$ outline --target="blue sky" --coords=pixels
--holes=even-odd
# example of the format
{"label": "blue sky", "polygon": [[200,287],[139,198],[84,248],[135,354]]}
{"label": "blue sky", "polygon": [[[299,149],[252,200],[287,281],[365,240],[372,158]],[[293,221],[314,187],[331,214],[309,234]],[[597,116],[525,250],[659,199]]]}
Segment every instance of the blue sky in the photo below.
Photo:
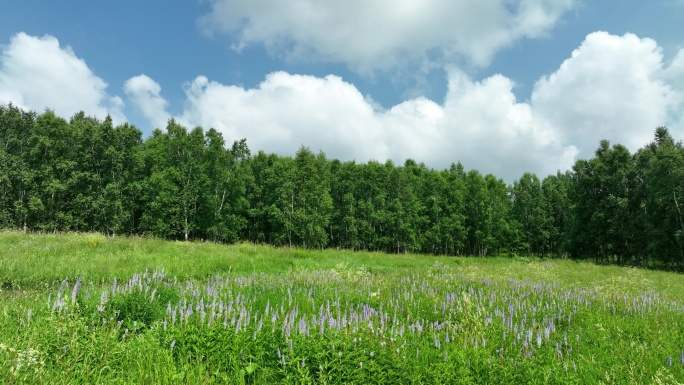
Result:
{"label": "blue sky", "polygon": [[679,140],[684,134],[684,0],[639,1],[519,0],[398,0],[391,2],[376,0],[313,0],[281,1],[251,0],[159,1],[68,1],[7,0],[0,7],[0,101],[39,111],[47,107],[67,118],[80,110],[101,118],[110,113],[118,124],[128,120],[147,134],[173,117],[187,126],[217,127],[229,141],[246,137],[252,149],[291,155],[303,144],[330,157],[361,162],[391,159],[400,164],[408,157],[440,169],[460,160],[466,166],[512,181],[528,170],[542,175],[569,168],[576,159],[589,157],[603,137],[635,150],[649,141],[656,126],[667,125]]}

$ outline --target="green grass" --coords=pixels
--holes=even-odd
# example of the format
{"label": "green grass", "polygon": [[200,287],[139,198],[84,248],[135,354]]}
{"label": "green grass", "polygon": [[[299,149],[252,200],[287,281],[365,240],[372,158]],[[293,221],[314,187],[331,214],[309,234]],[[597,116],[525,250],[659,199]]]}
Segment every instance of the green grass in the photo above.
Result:
{"label": "green grass", "polygon": [[242,244],[230,246],[84,234],[42,235],[0,232],[0,363],[0,383],[357,383],[475,384],[482,383],[584,384],[589,383],[684,383],[684,293],[684,280],[680,274],[567,261],[518,258],[458,258],[326,250],[305,250]]}

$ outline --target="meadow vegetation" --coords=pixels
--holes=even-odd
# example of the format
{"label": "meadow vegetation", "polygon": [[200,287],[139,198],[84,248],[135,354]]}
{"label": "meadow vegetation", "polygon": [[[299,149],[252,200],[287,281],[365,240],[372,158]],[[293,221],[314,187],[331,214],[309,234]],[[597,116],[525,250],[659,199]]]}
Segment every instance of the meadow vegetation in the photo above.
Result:
{"label": "meadow vegetation", "polygon": [[674,384],[684,382],[684,279],[677,273],[592,264],[561,259],[545,260],[530,258],[471,258],[285,248],[247,244],[225,245],[196,242],[174,242],[132,237],[108,237],[97,234],[29,234],[2,231],[0,243],[0,383],[62,384],[81,383],[238,383],[473,384],[598,384]]}

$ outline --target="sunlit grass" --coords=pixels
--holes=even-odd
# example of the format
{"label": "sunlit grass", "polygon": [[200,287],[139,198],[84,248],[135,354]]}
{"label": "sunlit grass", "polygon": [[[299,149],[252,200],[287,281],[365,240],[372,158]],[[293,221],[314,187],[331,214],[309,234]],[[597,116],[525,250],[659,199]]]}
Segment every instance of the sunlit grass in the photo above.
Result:
{"label": "sunlit grass", "polygon": [[198,242],[190,243],[85,234],[43,235],[0,232],[0,318],[0,379],[7,383],[525,383],[675,383],[684,379],[684,281],[680,274],[566,261],[519,258],[467,258],[401,255],[333,250],[305,250],[243,244],[229,246]]}

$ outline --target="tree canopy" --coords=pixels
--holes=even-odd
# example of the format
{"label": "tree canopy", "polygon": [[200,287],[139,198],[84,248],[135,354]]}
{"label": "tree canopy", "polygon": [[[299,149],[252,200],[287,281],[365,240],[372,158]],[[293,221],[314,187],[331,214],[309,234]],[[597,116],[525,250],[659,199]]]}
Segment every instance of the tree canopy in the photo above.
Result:
{"label": "tree canopy", "polygon": [[578,160],[571,170],[542,178],[526,172],[510,186],[495,176],[466,169],[459,162],[444,170],[434,170],[410,158],[401,165],[373,161],[363,164],[337,161],[303,147],[293,156],[251,152],[244,138],[228,144],[218,130],[196,127],[190,130],[171,118],[164,130],[156,130],[145,140],[138,129],[128,124],[114,126],[110,117],[102,121],[79,112],[67,122],[49,110],[39,115],[11,105],[0,106],[0,228],[47,232],[76,231],[142,235],[181,240],[242,241],[287,246],[477,256],[524,254],[545,257],[565,257],[635,265],[656,265],[679,269],[684,267],[684,147],[663,127],[656,128],[653,141],[632,154],[623,145],[600,141],[593,158]]}

